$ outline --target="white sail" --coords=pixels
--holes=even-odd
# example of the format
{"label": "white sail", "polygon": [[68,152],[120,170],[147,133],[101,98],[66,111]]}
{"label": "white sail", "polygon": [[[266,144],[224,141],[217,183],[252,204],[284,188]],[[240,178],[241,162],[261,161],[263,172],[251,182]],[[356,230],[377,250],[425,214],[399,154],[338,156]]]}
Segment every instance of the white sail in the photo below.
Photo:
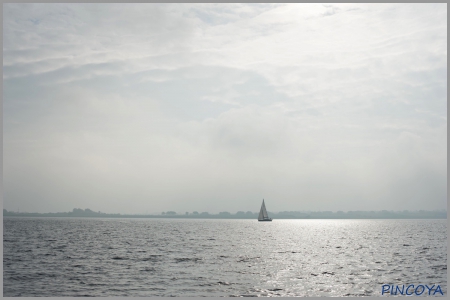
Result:
{"label": "white sail", "polygon": [[264,201],[264,199],[262,205],[263,218],[266,219],[268,218],[268,216]]}
{"label": "white sail", "polygon": [[258,218],[259,221],[267,220],[271,220],[268,216],[264,201],[264,198],[263,201],[260,211]]}

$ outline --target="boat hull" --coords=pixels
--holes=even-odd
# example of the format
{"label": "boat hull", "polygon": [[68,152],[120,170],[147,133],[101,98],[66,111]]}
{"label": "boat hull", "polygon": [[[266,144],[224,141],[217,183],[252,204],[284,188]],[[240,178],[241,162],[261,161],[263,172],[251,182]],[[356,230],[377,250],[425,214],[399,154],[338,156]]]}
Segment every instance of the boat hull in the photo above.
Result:
{"label": "boat hull", "polygon": [[271,219],[264,219],[260,220],[257,221],[261,222],[270,222],[273,220]]}

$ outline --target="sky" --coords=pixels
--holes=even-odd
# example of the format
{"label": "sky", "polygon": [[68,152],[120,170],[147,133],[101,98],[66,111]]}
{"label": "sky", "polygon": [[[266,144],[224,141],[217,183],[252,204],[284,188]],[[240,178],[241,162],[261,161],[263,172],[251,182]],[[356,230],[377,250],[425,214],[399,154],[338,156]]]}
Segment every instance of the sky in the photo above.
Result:
{"label": "sky", "polygon": [[63,212],[78,208],[111,213],[159,213],[171,210],[178,212],[258,211],[264,197],[268,211],[433,210],[447,208],[447,4],[351,4],[3,4],[3,206],[6,210],[33,212]]}

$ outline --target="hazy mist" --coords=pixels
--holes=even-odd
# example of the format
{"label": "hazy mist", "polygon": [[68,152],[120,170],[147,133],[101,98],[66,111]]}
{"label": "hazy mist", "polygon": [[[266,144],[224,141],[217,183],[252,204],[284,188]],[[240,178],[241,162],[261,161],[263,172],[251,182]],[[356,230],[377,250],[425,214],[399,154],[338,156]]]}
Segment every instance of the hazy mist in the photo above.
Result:
{"label": "hazy mist", "polygon": [[43,212],[70,211],[74,208],[87,208],[108,213],[156,213],[171,210],[181,213],[196,211],[258,211],[263,197],[269,211],[338,210],[431,210],[447,208],[447,4],[318,4],[3,4],[3,208],[15,211]]}

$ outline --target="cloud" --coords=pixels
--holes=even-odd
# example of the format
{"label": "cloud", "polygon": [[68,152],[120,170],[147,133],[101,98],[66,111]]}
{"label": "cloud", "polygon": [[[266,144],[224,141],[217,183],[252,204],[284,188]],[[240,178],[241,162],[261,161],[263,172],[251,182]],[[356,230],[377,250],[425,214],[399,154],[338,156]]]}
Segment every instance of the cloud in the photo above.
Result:
{"label": "cloud", "polygon": [[221,211],[256,210],[261,198],[274,199],[274,210],[432,209],[445,207],[446,191],[447,78],[446,13],[444,4],[357,4],[303,4],[8,4],[4,6],[4,158],[5,208],[26,207],[34,211],[66,211],[76,207],[112,212],[187,210]]}

